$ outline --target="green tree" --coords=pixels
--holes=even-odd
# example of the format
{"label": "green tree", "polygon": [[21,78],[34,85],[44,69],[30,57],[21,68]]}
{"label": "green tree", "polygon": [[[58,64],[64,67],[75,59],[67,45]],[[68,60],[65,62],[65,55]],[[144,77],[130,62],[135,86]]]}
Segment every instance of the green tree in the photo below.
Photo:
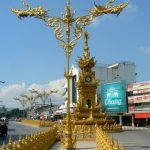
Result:
{"label": "green tree", "polygon": [[[18,109],[20,108],[14,108],[16,109],[11,109],[13,110],[9,111],[9,117],[20,118],[23,116],[23,110]],[[25,110],[25,118],[27,116],[27,112]]]}

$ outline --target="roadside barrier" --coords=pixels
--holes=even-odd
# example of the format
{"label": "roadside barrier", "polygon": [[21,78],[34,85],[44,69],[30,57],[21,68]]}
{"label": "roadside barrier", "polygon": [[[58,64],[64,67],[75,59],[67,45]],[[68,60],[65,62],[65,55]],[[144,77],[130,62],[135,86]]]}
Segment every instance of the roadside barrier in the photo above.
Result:
{"label": "roadside barrier", "polygon": [[24,138],[20,136],[19,135],[19,140],[17,141],[12,142],[11,136],[8,143],[8,147],[6,149],[6,145],[4,143],[1,150],[49,150],[50,147],[54,144],[57,139],[56,140],[57,131],[57,127],[53,127],[45,131],[37,133],[30,135],[26,135],[26,137]]}
{"label": "roadside barrier", "polygon": [[96,137],[97,149],[100,150],[125,150],[124,144],[121,149],[120,146],[119,148],[118,142],[114,140],[114,139],[109,137],[108,134],[107,135],[105,131],[103,131],[103,129],[97,127],[96,130],[96,135],[95,139]]}
{"label": "roadside barrier", "polygon": [[34,126],[43,127],[48,127],[58,124],[55,122],[48,121],[42,120],[22,120],[21,122],[25,124],[34,125]]}

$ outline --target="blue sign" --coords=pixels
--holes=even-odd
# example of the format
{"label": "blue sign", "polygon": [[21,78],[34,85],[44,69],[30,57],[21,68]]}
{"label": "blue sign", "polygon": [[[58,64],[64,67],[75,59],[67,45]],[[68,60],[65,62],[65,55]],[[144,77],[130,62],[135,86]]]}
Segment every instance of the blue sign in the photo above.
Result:
{"label": "blue sign", "polygon": [[102,112],[106,112],[105,111],[109,113],[120,113],[127,112],[126,94],[126,83],[125,81],[121,81],[121,82],[110,83],[106,84],[102,84],[101,86],[101,90],[102,106]]}

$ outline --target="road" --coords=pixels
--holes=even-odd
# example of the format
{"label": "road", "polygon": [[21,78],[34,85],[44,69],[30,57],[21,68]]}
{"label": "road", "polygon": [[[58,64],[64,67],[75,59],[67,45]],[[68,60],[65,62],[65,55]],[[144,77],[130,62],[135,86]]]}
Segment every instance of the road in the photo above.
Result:
{"label": "road", "polygon": [[142,130],[127,130],[120,133],[114,133],[112,134],[114,139],[118,140],[119,145],[121,146],[123,143],[125,146],[125,150],[150,150],[150,129],[146,129]]}
{"label": "road", "polygon": [[[79,141],[77,142],[75,147],[77,147],[74,149],[79,150],[97,150],[97,147],[95,142],[93,141]],[[61,142],[56,142],[52,147],[52,148],[49,149],[51,150],[66,150],[62,147]]]}
{"label": "road", "polygon": [[31,134],[37,131],[42,130],[44,129],[36,127],[35,127],[24,125],[21,124],[16,122],[10,121],[8,125],[8,135],[5,137],[0,137],[0,148],[2,145],[4,141],[7,145],[10,135],[12,139],[12,141],[18,140],[19,136],[19,135],[24,136],[28,134]]}
{"label": "road", "polygon": [[[150,150],[150,129],[146,129],[142,130],[127,130],[120,133],[114,133],[110,135],[112,136],[113,134],[113,138],[117,140],[120,146],[123,144],[125,145],[125,149],[128,150]],[[18,140],[19,135],[25,136],[27,134],[31,134],[38,131],[44,130],[46,128],[41,128],[24,125],[21,124],[16,122],[9,122],[8,129],[8,136],[6,137],[0,137],[0,148],[2,145],[4,141],[7,145],[9,137],[11,136],[13,141],[16,140]],[[91,142],[78,142],[77,147],[77,149],[90,149],[95,150],[96,148],[96,144]],[[54,149],[60,149],[59,146],[60,146],[60,142],[58,142],[51,148]]]}

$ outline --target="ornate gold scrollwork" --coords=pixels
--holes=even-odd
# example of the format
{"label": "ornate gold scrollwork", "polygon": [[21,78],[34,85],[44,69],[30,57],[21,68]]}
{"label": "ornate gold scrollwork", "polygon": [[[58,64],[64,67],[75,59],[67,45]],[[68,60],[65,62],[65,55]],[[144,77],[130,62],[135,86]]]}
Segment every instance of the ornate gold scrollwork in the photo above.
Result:
{"label": "ornate gold scrollwork", "polygon": [[51,17],[49,18],[48,18],[46,22],[47,22],[47,25],[54,29],[54,33],[56,38],[58,41],[59,45],[63,47],[64,49],[66,44],[63,38],[64,37],[62,28],[61,27],[61,19],[59,18],[55,18]]}

